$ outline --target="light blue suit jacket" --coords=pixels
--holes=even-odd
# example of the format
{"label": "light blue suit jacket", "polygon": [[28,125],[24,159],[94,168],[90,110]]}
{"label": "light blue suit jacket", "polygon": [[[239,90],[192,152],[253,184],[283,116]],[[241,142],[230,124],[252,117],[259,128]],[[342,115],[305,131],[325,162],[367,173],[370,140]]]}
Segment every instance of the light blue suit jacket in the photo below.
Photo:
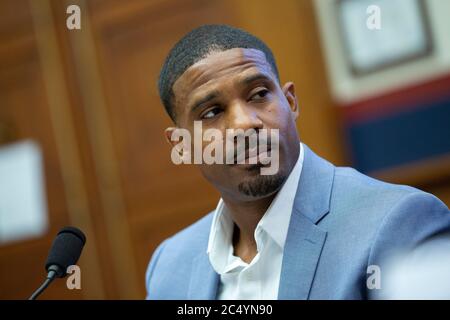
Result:
{"label": "light blue suit jacket", "polygon": [[[381,268],[386,258],[397,249],[411,249],[437,236],[450,233],[450,211],[440,200],[432,195],[411,187],[389,184],[368,177],[351,168],[334,166],[314,153],[305,145],[305,158],[291,217],[284,251],[278,295],[278,299],[365,299],[378,297],[378,293],[368,289],[366,285],[368,266],[375,265]],[[146,275],[147,299],[216,299],[220,278],[211,265],[206,254],[213,211],[195,223],[161,243],[151,258]]]}

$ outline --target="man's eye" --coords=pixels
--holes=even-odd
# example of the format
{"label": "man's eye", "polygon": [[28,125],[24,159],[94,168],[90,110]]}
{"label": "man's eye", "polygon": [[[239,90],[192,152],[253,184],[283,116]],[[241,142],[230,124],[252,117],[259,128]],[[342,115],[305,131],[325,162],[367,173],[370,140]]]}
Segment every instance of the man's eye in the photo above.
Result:
{"label": "man's eye", "polygon": [[222,111],[220,108],[214,108],[212,109],[211,109],[205,113],[200,117],[203,119],[209,119],[214,117]]}
{"label": "man's eye", "polygon": [[264,99],[269,92],[267,89],[264,89],[260,90],[256,93],[253,95],[252,96],[250,100],[259,100]]}

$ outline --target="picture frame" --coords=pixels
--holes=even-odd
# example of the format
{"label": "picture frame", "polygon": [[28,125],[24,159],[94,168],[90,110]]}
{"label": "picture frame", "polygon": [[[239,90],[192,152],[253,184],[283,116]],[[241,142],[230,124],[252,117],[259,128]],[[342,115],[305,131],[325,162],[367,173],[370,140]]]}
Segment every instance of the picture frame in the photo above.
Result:
{"label": "picture frame", "polygon": [[[336,0],[336,6],[339,34],[342,40],[348,67],[352,74],[357,77],[369,74],[431,55],[433,51],[433,40],[427,11],[423,0]],[[371,6],[375,6],[379,9],[380,29],[369,29],[367,22],[371,14],[367,9]]]}

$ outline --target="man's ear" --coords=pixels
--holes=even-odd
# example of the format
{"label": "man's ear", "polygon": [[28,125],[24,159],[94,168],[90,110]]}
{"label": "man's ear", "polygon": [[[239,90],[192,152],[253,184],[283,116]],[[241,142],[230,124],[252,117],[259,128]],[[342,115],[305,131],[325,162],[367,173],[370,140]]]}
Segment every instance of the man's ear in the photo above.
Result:
{"label": "man's ear", "polygon": [[165,134],[167,142],[171,145],[172,149],[171,153],[172,161],[176,164],[184,163],[189,164],[191,163],[191,137],[190,132],[186,129],[182,129],[175,127],[169,127],[165,129]]}
{"label": "man's ear", "polygon": [[283,86],[282,90],[290,106],[291,112],[295,114],[294,115],[295,119],[297,119],[299,114],[299,110],[297,98],[295,92],[295,86],[293,82],[288,82]]}

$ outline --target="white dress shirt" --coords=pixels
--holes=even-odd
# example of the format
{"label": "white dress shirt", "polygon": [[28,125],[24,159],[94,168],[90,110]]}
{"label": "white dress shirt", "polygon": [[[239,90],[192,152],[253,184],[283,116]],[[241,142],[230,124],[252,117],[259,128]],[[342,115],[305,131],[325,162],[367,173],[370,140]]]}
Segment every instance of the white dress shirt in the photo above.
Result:
{"label": "white dress shirt", "polygon": [[219,202],[214,214],[210,232],[207,253],[214,269],[220,276],[220,284],[217,298],[221,300],[248,299],[263,299],[270,300],[277,299],[283,255],[283,251],[296,192],[303,165],[304,155],[304,148],[300,142],[300,153],[297,161],[286,181],[257,225],[254,235],[257,246],[257,254],[249,264],[245,262],[239,257],[233,255],[234,248],[232,242],[234,223],[222,199]]}

